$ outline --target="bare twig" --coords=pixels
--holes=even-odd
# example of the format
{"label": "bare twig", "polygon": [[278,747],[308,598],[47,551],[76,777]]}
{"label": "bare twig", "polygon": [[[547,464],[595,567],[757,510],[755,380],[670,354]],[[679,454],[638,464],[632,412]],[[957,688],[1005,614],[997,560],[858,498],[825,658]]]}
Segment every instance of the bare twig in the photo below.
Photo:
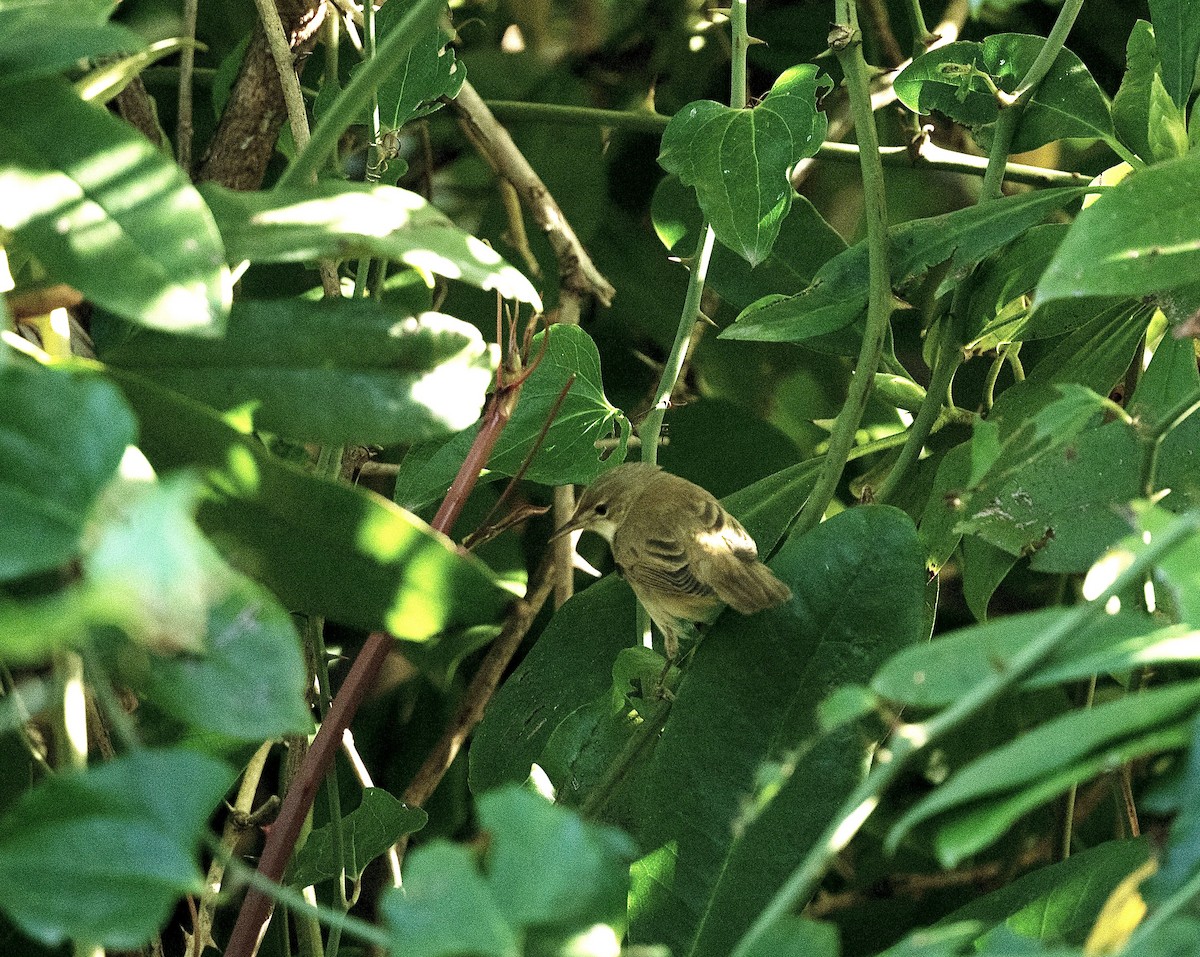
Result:
{"label": "bare twig", "polygon": [[181,51],[177,114],[176,141],[177,161],[184,171],[190,175],[192,158],[193,117],[193,73],[195,58],[195,40],[199,0],[183,0],[183,38],[191,42],[185,43]]}
{"label": "bare twig", "polygon": [[501,175],[512,184],[535,220],[545,233],[559,261],[560,282],[564,290],[571,290],[580,295],[592,295],[608,306],[616,292],[594,265],[558,205],[536,173],[469,82],[464,83],[457,97],[449,102],[461,121],[469,127],[472,140],[482,148]]}

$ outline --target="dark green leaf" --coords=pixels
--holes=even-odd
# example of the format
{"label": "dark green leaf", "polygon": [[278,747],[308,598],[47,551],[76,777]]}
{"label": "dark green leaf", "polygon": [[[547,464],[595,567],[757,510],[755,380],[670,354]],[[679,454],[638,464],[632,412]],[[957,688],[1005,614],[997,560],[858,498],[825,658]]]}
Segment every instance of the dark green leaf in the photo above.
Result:
{"label": "dark green leaf", "polygon": [[772,562],[772,569],[794,589],[791,602],[753,617],[725,614],[704,638],[678,686],[667,723],[646,766],[645,776],[625,797],[640,846],[649,851],[634,900],[636,940],[665,942],[675,955],[728,955],[759,911],[807,852],[861,777],[869,740],[860,728],[848,728],[820,737],[818,704],[835,686],[864,682],[886,656],[926,635],[923,562],[913,525],[904,512],[884,507],[863,507],[843,512],[809,532],[790,539]]}
{"label": "dark green leaf", "polygon": [[[943,290],[970,271],[978,261],[1025,232],[1051,212],[1084,195],[1087,189],[1071,187],[1023,194],[937,216],[904,223],[889,230],[892,285],[902,287],[941,262],[951,260],[950,273],[943,283]],[[865,240],[827,261],[809,287],[797,295],[764,299],[744,310],[734,325],[721,332],[721,338],[766,341],[801,341],[843,328],[859,317],[866,307],[868,295],[867,250]]]}
{"label": "dark green leaf", "polygon": [[194,849],[211,813],[234,778],[231,769],[208,756],[188,751],[148,751],[144,749],[83,772],[56,775],[24,794],[0,820],[0,907],[28,936],[52,946],[68,939],[122,950],[139,948],[164,926],[177,900],[184,894],[201,894],[205,888]]}
{"label": "dark green leaf", "polygon": [[[1200,629],[1200,534],[1194,534],[1182,542],[1161,560],[1159,567],[1165,589],[1170,598],[1171,606],[1181,621],[1194,628]],[[1178,519],[1160,505],[1148,505],[1142,501],[1135,508],[1137,523],[1146,539],[1161,534]],[[1135,543],[1127,542],[1127,546]]]}
{"label": "dark green leaf", "polygon": [[[1154,80],[1158,78],[1160,69],[1153,28],[1144,20],[1137,20],[1130,34],[1126,51],[1126,70],[1112,105],[1112,114],[1115,130],[1120,140],[1142,159],[1148,162],[1155,158],[1149,140],[1150,126],[1150,104],[1154,91]],[[1166,92],[1159,79],[1159,88]]]}
{"label": "dark green leaf", "polygon": [[136,335],[99,354],[106,363],[128,369],[224,412],[248,407],[256,428],[299,440],[337,444],[398,444],[422,441],[462,430],[477,420],[491,379],[492,357],[478,330],[466,323],[434,312],[415,317],[397,314],[373,301],[339,299],[330,301],[277,300],[245,301],[235,304],[223,339],[197,342],[152,332]]}
{"label": "dark green leaf", "polygon": [[1114,751],[1128,742],[1138,755],[1170,746],[1177,740],[1177,724],[1200,704],[1200,682],[1194,681],[1155,689],[1105,703],[1088,710],[1071,712],[1040,726],[969,764],[903,815],[888,838],[892,847],[921,823],[983,799],[1013,795],[1024,799],[1004,809],[1003,820],[986,824],[977,817],[970,827],[960,827],[939,846],[939,857],[948,867],[998,837],[1015,818],[1055,794],[1116,758]]}
{"label": "dark green leaf", "polygon": [[1181,109],[1185,108],[1193,88],[1197,61],[1200,56],[1200,23],[1194,3],[1189,0],[1149,0],[1151,19],[1154,26],[1162,72],[1163,83],[1172,100]]}
{"label": "dark green leaf", "polygon": [[107,22],[113,3],[79,2],[75,0],[41,0],[35,3],[27,1],[19,4],[8,3],[0,11],[0,82],[6,85],[39,77],[44,77],[73,68],[83,59],[139,50],[145,46],[145,41],[125,27]]}
{"label": "dark green leaf", "polygon": [[962,562],[961,572],[963,581],[962,586],[964,599],[972,615],[979,621],[986,620],[991,599],[1017,562],[1017,558],[980,538],[964,537],[960,547]]}
{"label": "dark green leaf", "polygon": [[[705,284],[715,290],[726,303],[740,310],[767,294],[806,288],[823,264],[846,248],[846,242],[826,221],[806,197],[797,195],[781,224],[778,238],[769,256],[756,266],[750,266],[744,259],[719,243],[714,249]],[[694,253],[702,217],[691,190],[686,189],[675,176],[666,176],[659,184],[653,197],[652,211],[656,232],[663,243],[675,256],[690,257]]]}
{"label": "dark green leaf", "polygon": [[1200,198],[1193,187],[1200,172],[1200,152],[1164,162],[1132,175],[1107,191],[1077,217],[1038,285],[1034,307],[1059,299],[1099,295],[1138,296],[1156,293],[1193,283],[1200,267]]}
{"label": "dark green leaf", "polygon": [[[979,132],[986,147],[992,126],[999,114],[998,102],[981,73],[987,74],[998,89],[1010,94],[1015,91],[1028,72],[1045,42],[1044,38],[1022,34],[1004,33],[988,36],[982,43],[963,41],[951,43],[918,57],[896,78],[895,89],[901,101],[919,114],[936,110]],[[1014,153],[1027,152],[1058,139],[1082,137],[1108,139],[1114,135],[1107,100],[1081,60],[1064,47],[1028,101],[1010,151]]]}
{"label": "dark green leaf", "polygon": [[795,194],[787,175],[798,161],[814,154],[823,140],[828,121],[816,106],[817,95],[832,88],[829,78],[818,78],[818,68],[806,64],[785,72],[759,104],[751,109],[735,109],[706,99],[688,105],[675,114],[664,133],[659,162],[668,171],[696,190],[699,204],[720,241],[754,266],[768,258]]}
{"label": "dark green leaf", "polygon": [[998,927],[1021,938],[1052,946],[1064,944],[1078,947],[1084,943],[1104,904],[1117,885],[1147,861],[1151,851],[1150,843],[1144,840],[1110,841],[1072,855],[1067,859],[1026,874],[1004,887],[970,902],[939,923],[945,927],[968,921],[979,922],[988,932],[981,935],[977,945],[983,947]]}
{"label": "dark green leaf", "polygon": [[743,952],[746,957],[835,957],[839,954],[838,933],[834,926],[788,914],[773,925],[755,941],[751,947]]}
{"label": "dark green leaf", "polygon": [[530,282],[491,248],[455,227],[447,217],[416,194],[396,187],[324,180],[314,186],[298,190],[252,192],[228,190],[213,183],[204,184],[201,191],[216,220],[230,260],[265,263],[314,261],[323,258],[382,257],[431,273],[459,280],[541,308],[540,298]]}
{"label": "dark green leaf", "polygon": [[[627,417],[604,396],[598,352],[592,338],[578,326],[559,324],[551,326],[548,343],[544,332],[534,338],[530,354],[536,358],[545,344],[545,355],[524,385],[514,413],[496,445],[486,467],[502,475],[513,475],[521,467],[571,375],[576,376],[541,446],[524,475],[527,479],[549,485],[589,482],[606,469],[623,461],[631,428]],[[478,429],[461,432],[438,450],[403,466],[397,480],[395,499],[406,507],[417,508],[445,494],[470,449]],[[605,460],[595,443],[616,433],[617,446]]]}
{"label": "dark green leaf", "polygon": [[[1056,607],[1023,614],[1009,615],[942,635],[930,644],[905,648],[879,669],[871,683],[875,692],[891,701],[924,709],[945,707],[972,691],[976,686],[1007,667],[1010,660],[1026,646],[1071,615],[1071,609]],[[1098,673],[1119,672],[1154,663],[1200,658],[1200,647],[1188,647],[1195,634],[1185,626],[1163,627],[1143,612],[1124,611],[1106,616],[1073,634],[1024,680],[1024,687],[1039,687],[1057,682],[1074,680]]]}
{"label": "dark green leaf", "polygon": [[582,930],[599,923],[620,925],[625,920],[629,864],[636,852],[632,842],[621,832],[582,820],[578,815],[521,788],[510,786],[481,795],[478,802],[480,824],[490,839],[486,879],[498,909],[513,926],[528,927],[549,925]]}
{"label": "dark green leaf", "polygon": [[80,536],[93,501],[114,475],[127,445],[133,441],[136,427],[133,416],[119,393],[109,384],[91,375],[78,375],[13,360],[0,367],[0,392],[5,413],[0,418],[0,569],[0,580],[18,578],[62,565],[77,553]]}
{"label": "dark green leaf", "polygon": [[6,88],[0,100],[0,226],[15,233],[14,247],[35,257],[51,278],[74,286],[93,302],[139,324],[165,330],[212,334],[221,327],[230,305],[232,285],[220,238],[208,209],[180,169],[135,130],[97,106],[86,104],[62,81],[48,80]]}
{"label": "dark green leaf", "polygon": [[412,957],[457,957],[466,953],[483,957],[521,957],[522,951],[517,930],[508,923],[500,912],[468,849],[441,841],[413,850],[406,864],[404,889],[391,889],[382,897],[379,907],[386,927],[392,935],[394,952]]}
{"label": "dark green leaf", "polygon": [[350,880],[357,880],[370,862],[384,853],[402,837],[420,830],[428,820],[428,815],[419,808],[411,808],[382,788],[368,787],[363,790],[360,806],[342,818],[342,840],[345,853],[344,861],[337,861],[332,823],[313,829],[289,866],[285,882],[296,887],[304,887],[337,877],[344,871]]}
{"label": "dark green leaf", "polygon": [[424,641],[449,629],[494,622],[512,598],[479,561],[459,555],[451,543],[413,516],[374,494],[312,476],[270,455],[257,440],[237,432],[202,406],[166,391],[128,372],[109,370],[139,414],[141,429],[140,446],[159,471],[186,466],[204,471],[212,493],[199,512],[199,523],[236,565],[273,590],[290,610],[301,610],[368,629],[385,628],[397,638]]}
{"label": "dark green leaf", "polygon": [[[439,27],[434,27],[416,39],[378,89],[380,123],[383,130],[396,130],[411,120],[428,114],[440,108],[439,98],[456,96],[465,78],[465,67],[455,57],[454,49],[447,45],[453,38]],[[407,14],[407,6],[400,4],[390,8],[384,3],[375,14],[377,43],[383,40]],[[365,116],[363,120],[370,127],[371,117]]]}

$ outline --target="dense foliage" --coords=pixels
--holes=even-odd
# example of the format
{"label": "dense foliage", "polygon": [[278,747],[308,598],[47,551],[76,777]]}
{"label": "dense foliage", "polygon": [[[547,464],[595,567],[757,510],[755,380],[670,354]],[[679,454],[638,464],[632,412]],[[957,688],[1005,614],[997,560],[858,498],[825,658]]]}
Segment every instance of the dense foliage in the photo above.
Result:
{"label": "dense foliage", "polygon": [[[582,2],[391,0],[366,10],[346,0],[0,0],[0,501],[0,953],[528,955],[1163,955],[1200,953],[1200,319],[1200,0],[911,0]],[[643,642],[633,594],[612,568],[602,541],[549,536],[571,512],[572,489],[637,456],[704,485],[738,517],[793,597],[756,616],[720,615],[670,668]]]}

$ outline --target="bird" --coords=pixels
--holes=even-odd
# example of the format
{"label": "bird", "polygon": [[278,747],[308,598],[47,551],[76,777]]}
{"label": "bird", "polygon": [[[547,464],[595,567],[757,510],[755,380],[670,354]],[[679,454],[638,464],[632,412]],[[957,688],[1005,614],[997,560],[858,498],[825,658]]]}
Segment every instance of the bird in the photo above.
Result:
{"label": "bird", "polygon": [[757,543],[709,491],[656,465],[638,462],[619,465],[598,476],[582,493],[572,516],[554,534],[553,538],[577,530],[595,532],[608,540],[617,570],[627,582],[663,636],[663,648],[669,665],[678,656],[679,640],[693,623],[712,621],[724,604],[747,616],[790,600],[792,590],[758,559]]}

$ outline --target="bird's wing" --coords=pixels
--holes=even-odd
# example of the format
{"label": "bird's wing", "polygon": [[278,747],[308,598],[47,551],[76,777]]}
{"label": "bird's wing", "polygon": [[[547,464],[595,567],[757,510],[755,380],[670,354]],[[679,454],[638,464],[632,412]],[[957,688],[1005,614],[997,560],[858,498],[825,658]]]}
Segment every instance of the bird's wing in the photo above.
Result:
{"label": "bird's wing", "polygon": [[613,545],[613,554],[615,562],[632,585],[646,587],[674,594],[700,598],[713,596],[715,592],[694,569],[683,544],[674,539],[649,537],[643,539],[640,544],[629,543],[617,535]]}

